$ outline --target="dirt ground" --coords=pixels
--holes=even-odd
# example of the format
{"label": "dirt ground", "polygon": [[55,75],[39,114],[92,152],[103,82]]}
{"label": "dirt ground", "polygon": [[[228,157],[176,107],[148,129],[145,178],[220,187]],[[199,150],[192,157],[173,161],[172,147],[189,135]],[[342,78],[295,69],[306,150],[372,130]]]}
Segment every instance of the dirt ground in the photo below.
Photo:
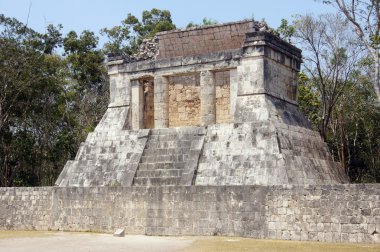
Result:
{"label": "dirt ground", "polygon": [[329,251],[338,252],[380,252],[380,245],[360,244],[335,244],[304,242],[264,240],[257,240],[245,238],[227,237],[162,237],[135,235],[128,235],[124,237],[114,237],[110,234],[84,233],[60,232],[38,232],[0,231],[0,252],[15,252],[28,251],[49,252],[53,251],[62,252],[89,252],[112,251],[135,252],[155,251],[160,252],[209,252],[238,251],[285,252],[289,251],[296,252],[300,251],[305,252]]}

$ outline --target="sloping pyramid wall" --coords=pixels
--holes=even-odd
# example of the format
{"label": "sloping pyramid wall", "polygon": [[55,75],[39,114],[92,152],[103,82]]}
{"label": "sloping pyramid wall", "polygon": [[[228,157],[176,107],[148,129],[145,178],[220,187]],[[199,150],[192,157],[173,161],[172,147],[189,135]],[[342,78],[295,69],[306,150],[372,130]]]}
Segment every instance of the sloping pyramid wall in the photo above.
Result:
{"label": "sloping pyramid wall", "polygon": [[208,127],[202,154],[200,158],[196,181],[196,185],[282,185],[287,184],[291,185],[310,184],[333,184],[347,182],[339,163],[333,161],[325,143],[321,139],[316,132],[300,127],[267,122],[265,123],[251,123],[216,125]]}
{"label": "sloping pyramid wall", "polygon": [[123,130],[124,124],[120,122],[128,119],[120,112],[111,107],[95,131],[88,136],[86,142],[82,143],[75,160],[68,162],[56,183],[60,186],[164,186],[187,185],[293,185],[334,184],[347,182],[347,178],[339,163],[333,161],[327,147],[318,134],[307,126],[307,121],[298,110],[288,108],[284,114],[283,107],[269,99],[266,103],[265,109],[261,108],[260,115],[266,115],[257,122],[233,123],[228,124],[210,125],[206,127],[191,127],[143,130]]}

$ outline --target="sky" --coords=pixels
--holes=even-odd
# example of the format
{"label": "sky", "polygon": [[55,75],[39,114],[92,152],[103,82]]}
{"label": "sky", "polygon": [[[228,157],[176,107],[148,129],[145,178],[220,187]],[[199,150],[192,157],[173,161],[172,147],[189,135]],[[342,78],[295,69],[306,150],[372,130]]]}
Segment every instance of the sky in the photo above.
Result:
{"label": "sky", "polygon": [[[130,13],[141,19],[142,10],[151,10],[152,8],[165,9],[170,11],[172,15],[173,23],[180,28],[186,27],[189,22],[201,23],[204,17],[217,21],[220,23],[240,20],[254,17],[255,21],[265,19],[269,26],[276,28],[280,25],[281,19],[291,20],[295,14],[303,14],[310,13],[319,14],[335,11],[332,8],[314,0],[192,0],[188,1],[180,0],[0,0],[0,12],[6,16],[16,18],[23,23],[27,23],[30,28],[40,32],[44,32],[47,25],[51,24],[55,25],[62,24],[63,28],[62,33],[65,34],[70,31],[73,30],[79,33],[86,29],[90,30],[98,34],[100,29],[107,27],[109,28],[119,24]],[[105,42],[102,38],[100,42]]]}

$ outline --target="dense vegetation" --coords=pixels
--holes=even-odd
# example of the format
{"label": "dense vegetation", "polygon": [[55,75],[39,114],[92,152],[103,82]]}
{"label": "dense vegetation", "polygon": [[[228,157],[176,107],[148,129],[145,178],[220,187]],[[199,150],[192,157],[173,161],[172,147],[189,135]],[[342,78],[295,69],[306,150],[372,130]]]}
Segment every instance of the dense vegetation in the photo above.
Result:
{"label": "dense vegetation", "polygon": [[327,142],[334,157],[342,163],[352,182],[380,182],[380,103],[379,80],[380,13],[379,0],[360,1],[356,0],[336,0],[323,2],[337,7],[337,13],[327,14],[318,16],[308,15],[299,15],[291,25],[284,19],[278,30],[279,35],[291,41],[303,50],[303,71],[299,77],[299,100],[300,108],[304,111],[323,138]]}
{"label": "dense vegetation", "polygon": [[80,144],[85,138],[88,132],[92,131],[101,118],[105,111],[108,103],[108,82],[105,64],[105,54],[112,51],[117,53],[130,54],[136,51],[139,43],[145,38],[153,36],[157,32],[176,28],[171,20],[170,12],[154,9],[143,12],[141,21],[131,15],[118,26],[108,29],[103,29],[102,33],[108,36],[109,40],[102,49],[98,48],[98,38],[92,31],[83,31],[80,35],[73,31],[64,36],[60,32],[62,26],[48,26],[45,35],[34,31],[18,20],[0,15],[0,176],[0,186],[32,186],[53,185],[64,165],[68,159],[73,159]]}
{"label": "dense vegetation", "polygon": [[[105,64],[106,54],[110,52],[129,55],[137,51],[139,44],[146,38],[152,37],[158,32],[177,28],[172,21],[170,11],[154,9],[143,12],[141,20],[130,14],[118,26],[102,29],[100,33],[109,39],[102,49],[98,47],[98,37],[92,31],[83,31],[80,35],[73,31],[63,36],[61,32],[62,26],[48,26],[44,34],[34,31],[15,19],[0,14],[0,186],[33,186],[52,185],[68,159],[73,159],[80,144],[99,121],[104,113],[108,102],[108,82]],[[304,51],[305,61],[300,78],[299,96],[300,106],[329,145],[334,156],[343,163],[352,181],[357,182],[380,182],[380,111],[375,90],[376,79],[371,75],[376,62],[369,49],[379,45],[376,39],[377,34],[366,34],[372,38],[369,48],[361,43],[363,38],[353,33],[353,27],[344,16],[334,14],[317,17],[300,15],[291,26],[284,20],[278,30],[279,35],[301,47]],[[213,24],[217,21],[205,19],[200,25],[190,22],[189,27]]]}

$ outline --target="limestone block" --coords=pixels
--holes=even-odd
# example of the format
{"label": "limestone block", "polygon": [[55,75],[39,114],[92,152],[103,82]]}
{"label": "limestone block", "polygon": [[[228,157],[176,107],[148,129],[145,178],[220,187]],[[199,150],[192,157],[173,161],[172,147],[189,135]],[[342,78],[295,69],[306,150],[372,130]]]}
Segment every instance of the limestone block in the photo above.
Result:
{"label": "limestone block", "polygon": [[143,86],[141,85],[140,84],[138,80],[132,80],[131,83],[131,129],[133,130],[137,130],[143,128],[143,106],[144,108],[143,99]]}
{"label": "limestone block", "polygon": [[200,109],[201,119],[201,124],[204,125],[214,124],[215,122],[215,86],[214,73],[213,73],[209,71],[202,71],[200,74],[200,91],[201,105]]}
{"label": "limestone block", "polygon": [[246,95],[250,95],[262,92],[264,91],[264,62],[265,62],[263,58],[248,58],[242,60],[240,65],[237,68],[237,79],[238,83],[237,88],[237,95],[239,96]]}
{"label": "limestone block", "polygon": [[[118,130],[128,129],[130,124],[129,119],[130,114],[130,110],[128,106],[124,107],[124,106],[120,107],[116,107],[108,108],[105,114],[95,129],[95,132],[105,132],[104,135],[108,132],[110,132]],[[91,139],[88,140],[92,141]]]}
{"label": "limestone block", "polygon": [[201,102],[200,95],[199,74],[194,74],[179,76],[173,76],[169,78],[169,127],[188,126],[198,126],[200,123],[200,112]]}
{"label": "limestone block", "polygon": [[286,67],[281,63],[265,59],[264,66],[265,66],[264,75],[264,89],[269,92],[278,96],[279,97],[284,97],[290,100],[296,101],[297,80],[294,73],[295,72],[293,69]]}
{"label": "limestone block", "polygon": [[109,107],[129,106],[130,105],[131,95],[130,88],[131,90],[131,85],[130,80],[126,74],[122,73],[120,73],[116,74],[110,75],[110,102]]}

